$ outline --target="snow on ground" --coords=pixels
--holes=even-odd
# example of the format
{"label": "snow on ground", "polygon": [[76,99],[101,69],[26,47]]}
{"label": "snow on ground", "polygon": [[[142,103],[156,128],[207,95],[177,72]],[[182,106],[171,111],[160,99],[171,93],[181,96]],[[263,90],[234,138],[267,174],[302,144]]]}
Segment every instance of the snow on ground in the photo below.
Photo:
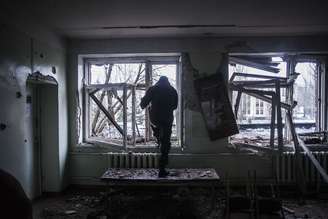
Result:
{"label": "snow on ground", "polygon": [[[249,139],[254,138],[254,139],[258,138],[269,139],[270,137],[270,129],[268,128],[254,128],[256,129],[252,129],[240,130],[240,133],[233,136],[234,139],[240,139],[247,138]],[[300,127],[301,128],[296,128],[296,132],[299,133],[304,133],[313,132],[315,131],[315,127],[308,128]],[[275,132],[275,136],[277,136],[277,129]],[[284,133],[284,130],[283,131]]]}

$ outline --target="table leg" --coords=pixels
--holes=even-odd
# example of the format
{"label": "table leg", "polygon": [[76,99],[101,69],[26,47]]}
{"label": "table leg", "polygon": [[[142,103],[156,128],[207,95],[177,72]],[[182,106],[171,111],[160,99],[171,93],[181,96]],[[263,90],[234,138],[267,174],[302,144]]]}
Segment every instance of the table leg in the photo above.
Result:
{"label": "table leg", "polygon": [[215,208],[215,206],[217,195],[217,190],[215,185],[213,184],[211,187],[211,194],[212,192],[211,197],[211,206],[212,212]]}
{"label": "table leg", "polygon": [[109,201],[110,195],[110,190],[109,183],[106,183],[106,187],[105,198],[106,198],[105,203],[105,212],[108,213],[109,213],[109,212],[110,208],[109,210],[110,205]]}

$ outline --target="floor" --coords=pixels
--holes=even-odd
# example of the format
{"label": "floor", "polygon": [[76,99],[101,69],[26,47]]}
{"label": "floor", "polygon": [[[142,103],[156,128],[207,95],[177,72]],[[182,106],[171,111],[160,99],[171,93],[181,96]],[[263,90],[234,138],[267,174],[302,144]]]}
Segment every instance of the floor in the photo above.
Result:
{"label": "floor", "polygon": [[[212,202],[209,198],[211,192],[204,189],[192,189],[192,191],[181,188],[177,190],[167,189],[149,188],[151,189],[136,189],[111,197],[109,210],[110,214],[110,218],[140,218],[144,219],[151,218],[156,218],[160,219],[165,218],[217,218],[220,213],[219,204],[217,203],[213,211],[210,207]],[[105,193],[101,190],[87,190],[76,189],[65,192],[62,196],[42,198],[34,202],[34,219],[43,218],[106,218],[103,212],[105,204]],[[93,213],[94,217],[91,216]]]}
{"label": "floor", "polygon": [[[222,214],[224,207],[224,201],[219,197],[223,197],[223,191],[219,192],[215,203],[212,208],[211,193],[208,189],[196,188],[189,190],[185,188],[173,189],[135,189],[114,195],[111,199],[108,213],[104,212],[105,200],[105,194],[103,189],[74,189],[70,189],[61,195],[40,198],[34,202],[34,219],[62,219],[66,218],[71,219],[75,218],[100,219],[116,218],[121,219],[147,219],[186,218],[190,219],[197,218],[203,219],[218,218],[222,218]],[[290,198],[284,200],[285,214],[287,219],[303,218],[328,219],[328,199],[323,197],[315,199],[308,199],[304,205],[298,205],[297,200]],[[249,218],[247,215],[239,214],[235,214],[230,218]],[[263,216],[260,218],[281,218],[277,216]]]}

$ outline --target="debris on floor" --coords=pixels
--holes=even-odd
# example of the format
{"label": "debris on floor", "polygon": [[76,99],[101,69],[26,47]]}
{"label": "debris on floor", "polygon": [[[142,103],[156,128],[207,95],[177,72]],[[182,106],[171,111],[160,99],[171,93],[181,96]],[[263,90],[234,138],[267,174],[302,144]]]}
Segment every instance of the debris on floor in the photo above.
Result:
{"label": "debris on floor", "polygon": [[[114,219],[133,219],[138,218],[147,219],[160,218],[158,219],[174,218],[172,219],[185,218],[191,219],[196,218],[202,219],[223,218],[224,202],[225,195],[223,191],[218,192],[214,206],[211,206],[210,193],[207,189],[197,188],[190,189],[185,187],[182,187],[176,190],[166,189],[160,189],[155,191],[151,189],[138,189],[131,191],[130,190],[110,198],[110,202],[109,211],[105,212],[105,195],[101,190],[91,191],[79,189],[67,192],[61,196],[42,198],[34,202],[34,219]],[[283,207],[286,219],[310,218],[315,219],[327,219],[328,211],[328,204],[327,199],[322,198],[307,200],[304,205],[298,205],[298,199],[283,199]],[[243,217],[235,217],[232,214],[232,218],[245,218]],[[272,218],[280,218],[278,217],[269,217]],[[260,218],[268,218],[264,216]]]}
{"label": "debris on floor", "polygon": [[320,132],[314,132],[304,133],[300,134],[301,139],[303,139],[304,143],[307,144],[326,144],[327,142],[327,131],[322,131]]}
{"label": "debris on floor", "polygon": [[130,219],[141,218],[145,219],[160,218],[217,218],[221,215],[219,199],[213,208],[211,205],[210,193],[209,189],[195,188],[191,190],[183,187],[176,190],[172,189],[163,188],[155,191],[151,189],[143,189],[135,191],[127,191],[114,196],[110,198],[110,203],[109,210],[105,213],[104,193],[97,191],[76,191],[68,192],[64,196],[43,198],[34,202],[34,219],[70,219],[81,218],[94,219],[121,218]]}
{"label": "debris on floor", "polygon": [[68,215],[76,214],[78,212],[74,210],[67,210],[64,212],[67,216]]}
{"label": "debris on floor", "polygon": [[73,203],[76,208],[80,208],[84,206],[87,206],[91,208],[94,208],[100,205],[105,195],[105,193],[100,193],[99,196],[87,196],[77,195],[73,197],[66,200],[66,202],[70,202]]}
{"label": "debris on floor", "polygon": [[[88,213],[93,212],[98,212],[104,210],[104,202],[105,192],[81,192],[71,191],[66,194],[62,195],[64,196],[42,198],[34,203],[34,218],[46,219],[69,218],[87,218]],[[90,217],[93,218],[99,218],[95,217]]]}
{"label": "debris on floor", "polygon": [[327,200],[308,200],[307,199],[306,204],[302,205],[296,204],[298,203],[294,200],[288,200],[284,201],[284,208],[287,218],[293,219],[302,218],[324,219],[328,218],[328,204]]}
{"label": "debris on floor", "polygon": [[[106,172],[102,177],[102,179],[113,179],[118,180],[116,179],[135,180],[159,180],[158,173],[158,169],[149,168],[141,169],[131,169],[125,168],[127,169],[117,168],[109,168]],[[214,169],[206,168],[208,169],[199,169],[184,168],[180,169],[168,169],[170,174],[165,178],[159,179],[162,181],[183,180],[187,180],[206,179],[217,179],[219,178],[217,174]]]}

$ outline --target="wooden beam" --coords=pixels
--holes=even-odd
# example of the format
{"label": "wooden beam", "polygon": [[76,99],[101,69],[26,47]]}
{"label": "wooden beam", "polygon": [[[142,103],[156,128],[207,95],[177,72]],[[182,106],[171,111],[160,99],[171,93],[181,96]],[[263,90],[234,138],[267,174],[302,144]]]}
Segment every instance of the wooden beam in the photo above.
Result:
{"label": "wooden beam", "polygon": [[251,67],[262,70],[267,71],[274,73],[279,73],[280,71],[280,69],[279,68],[271,67],[271,66],[259,63],[244,59],[233,57],[229,57],[229,63],[238,64],[239,64]]}
{"label": "wooden beam", "polygon": [[[264,95],[274,95],[274,92],[270,91],[264,91],[247,89],[241,87],[235,86],[230,86],[231,89],[235,91],[241,91],[249,95],[262,100],[269,103],[272,103],[272,98]],[[287,110],[296,106],[296,103],[292,106],[288,104],[284,103],[281,102],[281,107]]]}
{"label": "wooden beam", "polygon": [[283,151],[283,130],[282,119],[281,104],[280,87],[280,82],[278,79],[276,82],[276,98],[277,118],[277,125],[278,143],[278,148],[280,153],[284,152]]}
{"label": "wooden beam", "polygon": [[289,84],[293,84],[300,74],[301,73],[292,72],[294,73],[291,73],[288,77],[287,82],[288,86]]}
{"label": "wooden beam", "polygon": [[232,57],[233,57],[249,60],[253,62],[254,62],[267,65],[272,66],[278,66],[279,64],[279,62],[276,62],[272,60],[272,57],[268,56],[250,56],[236,55],[232,55]]}
{"label": "wooden beam", "polygon": [[287,121],[289,124],[290,130],[294,144],[295,152],[296,173],[296,180],[302,195],[303,197],[306,193],[306,187],[304,173],[302,164],[301,160],[300,149],[299,139],[296,132],[295,127],[292,121],[292,114],[291,109],[286,112]]}
{"label": "wooden beam", "polygon": [[270,79],[278,79],[282,81],[280,82],[287,82],[288,79],[284,77],[271,76],[265,75],[252,74],[248,73],[234,72],[231,77],[229,81],[231,82],[233,81],[235,77],[239,76],[241,77],[245,77],[249,78],[249,77],[253,78]]}
{"label": "wooden beam", "polygon": [[243,92],[254,93],[264,96],[267,95],[267,96],[271,96],[275,95],[275,92],[273,91],[260,90],[256,89],[249,89],[239,86],[238,86]]}
{"label": "wooden beam", "polygon": [[132,142],[134,147],[136,143],[136,87],[133,87],[132,90]]}
{"label": "wooden beam", "polygon": [[138,125],[139,124],[135,123],[136,127],[136,132],[137,130],[138,137],[141,137],[140,131],[139,130]]}
{"label": "wooden beam", "polygon": [[242,93],[243,92],[239,91],[238,92],[235,103],[234,107],[235,113],[235,120],[237,120],[238,116],[238,111],[241,98]]}
{"label": "wooden beam", "polygon": [[[118,92],[112,92],[117,100],[119,100],[117,101],[123,105],[123,100],[121,99],[117,93]],[[128,95],[128,97],[129,97],[129,96]],[[113,107],[114,107],[114,106],[113,105]]]}
{"label": "wooden beam", "polygon": [[107,110],[97,98],[94,94],[95,93],[89,93],[89,95],[96,104],[105,115],[116,128],[123,136],[123,130],[111,115]]}
{"label": "wooden beam", "polygon": [[89,91],[89,95],[92,94],[98,93],[97,92],[101,89],[90,89]]}
{"label": "wooden beam", "polygon": [[[291,104],[294,102],[293,98],[294,86],[294,82],[299,74],[295,73],[295,57],[293,56],[288,56],[286,59],[286,75],[288,79],[287,82],[289,85],[286,90],[286,103]],[[286,138],[289,142],[292,138],[290,130],[289,123],[286,122],[286,128],[285,130]],[[293,113],[292,110],[291,113]]]}
{"label": "wooden beam", "polygon": [[[152,84],[152,67],[150,62],[148,60],[145,65],[145,83],[147,90]],[[147,109],[145,111],[145,141],[148,142],[150,140],[151,134],[150,119],[148,106]]]}
{"label": "wooden beam", "polygon": [[86,85],[85,88],[89,90],[99,89],[106,90],[123,90],[125,86],[126,87],[131,88],[136,85],[132,84],[126,83],[109,83],[107,84],[98,84]]}
{"label": "wooden beam", "polygon": [[275,125],[276,117],[275,119],[276,111],[276,99],[273,95],[272,99],[271,116],[270,133],[270,145],[273,150],[274,148],[274,141],[275,129]]}
{"label": "wooden beam", "polygon": [[[275,86],[275,79],[271,79],[269,80],[260,80],[262,81],[257,80],[237,81],[233,81],[229,83],[236,85],[237,86],[249,87],[260,88],[274,88]],[[281,87],[288,87],[289,85],[287,83],[283,82],[281,83]]]}
{"label": "wooden beam", "polygon": [[[275,148],[275,136],[276,112],[276,102],[277,102],[275,97],[273,94],[272,98],[271,107],[271,116],[270,133],[270,146],[273,151]],[[273,152],[269,155],[271,155],[271,161],[272,167],[271,172],[272,170],[272,176],[277,177],[277,170],[276,166],[277,160],[274,153]]]}
{"label": "wooden beam", "polygon": [[297,134],[297,136],[298,140],[301,147],[305,152],[310,159],[312,163],[320,174],[326,183],[328,183],[328,176],[326,172],[322,167],[318,161],[314,156],[309,150],[305,144],[302,139],[301,140]]}
{"label": "wooden beam", "polygon": [[124,132],[123,137],[123,145],[126,151],[127,145],[127,86],[124,86],[123,89],[123,134]]}

